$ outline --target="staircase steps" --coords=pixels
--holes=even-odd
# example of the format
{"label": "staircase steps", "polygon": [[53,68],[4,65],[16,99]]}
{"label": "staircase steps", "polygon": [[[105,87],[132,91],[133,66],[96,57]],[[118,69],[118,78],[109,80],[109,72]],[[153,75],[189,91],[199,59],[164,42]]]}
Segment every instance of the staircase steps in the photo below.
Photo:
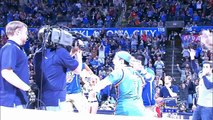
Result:
{"label": "staircase steps", "polygon": [[174,84],[179,85],[181,83],[180,80],[180,72],[178,70],[176,65],[179,64],[183,63],[182,62],[182,56],[181,51],[182,53],[182,48],[180,47],[173,47],[172,44],[168,44],[166,47],[166,55],[165,53],[164,58],[163,60],[165,64],[165,67],[164,72],[167,73],[165,74],[170,76],[173,77],[174,81],[173,82]]}

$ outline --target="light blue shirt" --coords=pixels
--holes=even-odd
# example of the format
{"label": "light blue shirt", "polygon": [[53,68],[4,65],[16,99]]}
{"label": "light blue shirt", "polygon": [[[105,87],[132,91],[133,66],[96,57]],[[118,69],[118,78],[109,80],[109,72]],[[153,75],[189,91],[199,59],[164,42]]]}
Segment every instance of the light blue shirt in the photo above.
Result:
{"label": "light blue shirt", "polygon": [[112,71],[105,79],[106,79],[112,82],[113,85],[118,85],[116,92],[117,94],[117,104],[115,114],[118,115],[137,116],[143,116],[144,114],[144,108],[141,95],[142,93],[142,82],[140,78],[135,74],[139,74],[133,68],[129,67],[126,67],[122,69],[117,69]]}

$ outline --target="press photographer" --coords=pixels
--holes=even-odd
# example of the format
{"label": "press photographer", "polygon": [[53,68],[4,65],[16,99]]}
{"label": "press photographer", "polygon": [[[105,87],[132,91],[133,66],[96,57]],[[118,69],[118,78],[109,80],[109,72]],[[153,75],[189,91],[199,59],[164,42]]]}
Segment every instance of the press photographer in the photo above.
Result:
{"label": "press photographer", "polygon": [[38,34],[38,38],[42,43],[42,47],[39,51],[35,53],[34,61],[35,73],[35,78],[36,82],[39,87],[40,91],[39,99],[43,102],[43,106],[45,106],[47,111],[48,110],[53,111],[57,111],[66,110],[66,104],[65,100],[66,94],[66,72],[68,69],[72,71],[76,74],[80,74],[82,66],[82,50],[83,42],[77,37],[73,37],[78,35],[75,34],[70,32],[66,29],[60,27],[44,26],[39,30]]}

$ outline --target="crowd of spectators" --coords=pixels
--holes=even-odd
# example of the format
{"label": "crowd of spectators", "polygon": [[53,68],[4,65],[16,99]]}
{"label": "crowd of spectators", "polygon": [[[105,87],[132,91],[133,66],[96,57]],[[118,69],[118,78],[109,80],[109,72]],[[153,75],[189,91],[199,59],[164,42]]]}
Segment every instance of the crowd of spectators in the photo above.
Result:
{"label": "crowd of spectators", "polygon": [[148,0],[140,0],[133,2],[133,6],[128,6],[126,14],[123,17],[123,21],[122,19],[123,26],[128,26],[149,27],[162,27],[164,26],[166,21],[185,21],[185,24],[187,24],[194,26],[213,25],[213,21],[212,6],[213,4],[211,0]]}
{"label": "crowd of spectators", "polygon": [[[140,27],[161,27],[165,26],[165,21],[184,21],[186,26],[204,26],[213,25],[213,17],[212,8],[213,4],[211,0],[148,0],[150,1],[144,0],[127,1],[123,0],[56,0],[18,0],[9,0],[5,1],[0,1],[0,14],[1,18],[0,22],[0,26],[3,26],[10,21],[15,20],[20,20],[24,22],[29,26],[34,27],[38,27],[45,24],[52,24],[65,23],[69,27],[91,27],[114,27],[118,21],[121,22],[121,26],[126,27],[131,27],[135,26]],[[120,13],[124,12],[124,14]]]}
{"label": "crowd of spectators", "polygon": [[10,21],[14,20],[18,20],[22,21],[31,27],[39,27],[42,25],[48,24],[51,25],[55,25],[61,22],[65,22],[68,27],[104,27],[102,26],[109,27],[114,27],[117,20],[122,9],[122,1],[120,0],[115,1],[109,0],[50,0],[46,1],[42,0],[27,0],[29,1],[21,0],[20,1],[14,0],[9,0],[7,1],[1,1],[0,4],[0,14],[1,18],[0,22],[0,26],[3,26]]}

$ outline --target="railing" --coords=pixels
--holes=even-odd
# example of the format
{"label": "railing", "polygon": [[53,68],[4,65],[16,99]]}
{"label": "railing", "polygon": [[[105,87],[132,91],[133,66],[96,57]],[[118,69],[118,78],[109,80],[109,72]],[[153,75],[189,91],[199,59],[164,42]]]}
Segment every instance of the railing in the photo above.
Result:
{"label": "railing", "polygon": [[173,40],[172,43],[172,63],[171,67],[173,68],[171,68],[172,72],[172,78],[174,74],[174,64],[175,54],[174,49],[175,51],[174,47],[175,49],[175,40]]}

